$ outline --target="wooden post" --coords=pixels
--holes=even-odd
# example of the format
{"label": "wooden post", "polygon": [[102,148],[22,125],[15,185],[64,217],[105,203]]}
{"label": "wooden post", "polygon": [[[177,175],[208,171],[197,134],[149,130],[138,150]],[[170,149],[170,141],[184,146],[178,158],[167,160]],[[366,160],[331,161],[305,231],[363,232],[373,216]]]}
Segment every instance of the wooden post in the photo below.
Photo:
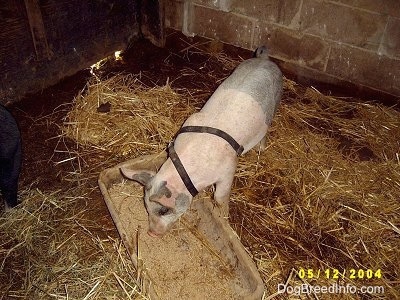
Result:
{"label": "wooden post", "polygon": [[38,61],[51,58],[52,54],[48,46],[46,34],[43,21],[41,12],[38,0],[24,0],[28,18],[34,47],[36,54],[36,58]]}
{"label": "wooden post", "polygon": [[140,4],[141,8],[140,25],[141,31],[144,37],[150,40],[155,45],[160,47],[164,47],[165,43],[165,27],[164,29],[165,13],[164,0],[141,0]]}

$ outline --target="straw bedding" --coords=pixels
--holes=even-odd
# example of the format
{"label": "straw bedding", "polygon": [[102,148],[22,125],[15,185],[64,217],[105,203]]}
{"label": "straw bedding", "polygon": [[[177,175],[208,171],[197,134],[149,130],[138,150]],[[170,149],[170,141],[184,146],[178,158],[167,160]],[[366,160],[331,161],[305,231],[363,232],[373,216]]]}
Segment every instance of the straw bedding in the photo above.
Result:
{"label": "straw bedding", "polygon": [[[84,145],[89,145],[109,151],[120,156],[134,156],[156,152],[160,152],[178,129],[188,115],[196,111],[195,103],[189,103],[190,97],[185,97],[172,89],[169,85],[151,88],[144,86],[137,77],[130,75],[118,75],[104,81],[93,80],[88,86],[88,90],[85,95],[78,95],[76,105],[69,115],[69,119],[66,123],[65,133]],[[101,107],[107,107],[107,112],[101,112]]]}
{"label": "straw bedding", "polygon": [[[384,287],[385,294],[310,294],[309,299],[399,299],[400,241],[400,114],[396,109],[353,99],[337,98],[324,95],[312,88],[304,88],[286,78],[282,103],[270,129],[267,150],[254,149],[240,158],[233,187],[230,208],[230,222],[257,265],[266,286],[265,299],[300,299],[294,295],[278,295],[277,284],[286,283],[292,286],[307,283],[322,285],[339,284],[351,284],[356,286],[377,285]],[[63,126],[64,134],[78,143],[82,149],[93,149],[118,157],[122,160],[163,150],[188,115],[200,109],[210,94],[199,90],[175,89],[169,85],[150,87],[142,83],[139,76],[120,74],[104,80],[94,77],[85,90],[77,96]],[[25,228],[12,240],[24,242],[27,252],[35,250],[35,245],[29,245],[29,230],[37,227],[34,233],[50,231],[55,226],[69,237],[62,240],[53,239],[48,251],[52,261],[43,262],[51,272],[31,275],[29,285],[39,281],[48,284],[47,289],[41,293],[50,297],[56,291],[65,298],[67,294],[92,297],[91,293],[106,293],[102,286],[115,291],[116,298],[137,297],[141,294],[135,284],[139,282],[118,240],[107,237],[103,239],[92,235],[90,230],[82,230],[79,211],[72,210],[74,197],[42,194],[38,191],[26,191],[23,213],[14,218],[24,218]],[[64,248],[77,247],[78,241],[97,239],[97,245],[88,261],[57,254]],[[343,278],[309,278],[297,275],[300,269],[319,271],[334,269],[347,272]],[[350,269],[381,270],[382,277],[368,279],[350,278]],[[58,281],[59,287],[53,287],[55,274],[60,275],[75,272],[76,280]],[[1,253],[0,270],[6,270],[13,253],[21,253],[13,250],[8,253]],[[52,215],[54,210],[62,210],[66,215],[62,222]],[[8,221],[3,224],[4,236],[13,232]],[[84,274],[89,269],[97,274],[96,278]],[[31,201],[37,204],[29,209]],[[70,265],[74,260],[79,267]],[[120,280],[107,281],[106,277]],[[21,263],[22,258],[12,257]],[[81,292],[72,292],[77,287]]]}
{"label": "straw bedding", "polygon": [[143,299],[139,291],[134,268],[120,240],[112,235],[108,229],[103,227],[103,234],[92,230],[100,226],[94,220],[99,218],[87,219],[84,204],[80,201],[86,195],[78,194],[79,188],[75,188],[64,192],[60,190],[47,194],[37,189],[27,188],[21,192],[21,198],[25,201],[20,209],[15,210],[0,218],[0,238],[2,242],[0,256],[0,280],[1,284],[0,299],[99,299]]}

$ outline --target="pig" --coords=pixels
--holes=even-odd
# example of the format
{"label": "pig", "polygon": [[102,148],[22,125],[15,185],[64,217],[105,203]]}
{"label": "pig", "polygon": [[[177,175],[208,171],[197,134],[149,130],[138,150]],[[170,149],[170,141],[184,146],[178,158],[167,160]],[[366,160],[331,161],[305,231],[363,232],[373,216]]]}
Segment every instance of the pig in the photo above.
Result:
{"label": "pig", "polygon": [[4,106],[0,105],[0,190],[5,203],[5,210],[8,211],[17,205],[17,199],[18,181],[21,165],[21,139],[19,129],[15,120],[9,111]]}
{"label": "pig", "polygon": [[122,175],[129,179],[134,180],[145,186],[145,194],[144,199],[149,218],[149,227],[148,234],[155,237],[161,237],[167,232],[178,218],[187,211],[196,193],[192,193],[175,166],[171,151],[178,156],[195,191],[201,191],[215,184],[214,199],[227,216],[228,210],[228,203],[238,159],[236,154],[245,153],[258,144],[265,143],[265,136],[280,102],[282,91],[282,74],[278,66],[269,59],[267,48],[263,46],[256,50],[253,58],[243,61],[233,72],[215,91],[200,111],[190,116],[184,123],[181,129],[188,126],[205,126],[223,131],[239,144],[241,148],[239,152],[226,140],[217,135],[206,132],[189,132],[179,133],[175,138],[173,148],[169,147],[169,157],[157,172],[145,170],[131,170],[125,167],[120,169]]}

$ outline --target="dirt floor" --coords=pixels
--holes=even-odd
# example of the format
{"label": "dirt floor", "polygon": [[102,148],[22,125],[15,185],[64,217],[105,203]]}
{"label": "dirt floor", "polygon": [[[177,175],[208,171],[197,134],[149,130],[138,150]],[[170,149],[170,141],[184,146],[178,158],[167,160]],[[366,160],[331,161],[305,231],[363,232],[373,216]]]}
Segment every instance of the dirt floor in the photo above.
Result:
{"label": "dirt floor", "polygon": [[[60,138],[62,125],[70,104],[78,93],[83,90],[91,75],[88,69],[64,80],[58,84],[37,94],[28,96],[19,102],[10,107],[20,127],[23,143],[23,163],[20,184],[21,189],[39,190],[44,194],[59,191],[64,194],[74,190],[75,195],[71,194],[76,200],[67,209],[73,211],[79,207],[85,206],[78,225],[83,229],[81,235],[85,236],[85,231],[90,230],[90,237],[96,236],[100,239],[118,239],[118,234],[98,189],[96,174],[106,167],[110,167],[126,159],[121,157],[114,157],[101,150],[84,151],[81,155],[79,145],[65,137]],[[251,52],[216,42],[212,43],[198,37],[188,38],[176,32],[169,32],[165,49],[157,48],[147,41],[140,41],[124,54],[123,63],[118,61],[102,67],[96,74],[102,79],[120,72],[139,74],[142,82],[150,86],[163,85],[168,81],[172,88],[184,88],[197,89],[210,94],[230,72],[229,68],[224,68],[222,64],[210,60],[210,56],[196,50],[196,45],[206,43],[210,52],[223,50],[230,57],[247,59],[251,57]],[[39,295],[47,299],[59,299],[41,288],[29,283],[24,273],[12,271],[15,269],[19,270],[26,266],[24,257],[16,257],[13,264],[7,262],[0,277],[0,299],[30,298]],[[95,259],[97,250],[90,246],[85,249],[80,249],[79,256],[84,257],[89,261]],[[345,94],[341,91],[324,86],[323,91],[334,94]],[[25,289],[25,293],[20,291],[28,285],[32,290]],[[362,153],[368,158],[371,153]],[[115,299],[123,299],[123,296],[116,296]],[[50,261],[48,268],[53,268]],[[52,278],[46,278],[50,283]],[[54,222],[61,222],[55,218]]]}

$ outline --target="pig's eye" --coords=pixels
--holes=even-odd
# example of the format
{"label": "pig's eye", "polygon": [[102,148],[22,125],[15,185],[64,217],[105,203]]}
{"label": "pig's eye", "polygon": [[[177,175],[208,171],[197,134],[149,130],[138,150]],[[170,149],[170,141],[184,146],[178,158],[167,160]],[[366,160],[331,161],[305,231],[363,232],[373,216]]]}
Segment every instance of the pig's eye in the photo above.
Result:
{"label": "pig's eye", "polygon": [[161,216],[168,214],[171,212],[171,209],[165,206],[163,206],[158,210],[158,214]]}

